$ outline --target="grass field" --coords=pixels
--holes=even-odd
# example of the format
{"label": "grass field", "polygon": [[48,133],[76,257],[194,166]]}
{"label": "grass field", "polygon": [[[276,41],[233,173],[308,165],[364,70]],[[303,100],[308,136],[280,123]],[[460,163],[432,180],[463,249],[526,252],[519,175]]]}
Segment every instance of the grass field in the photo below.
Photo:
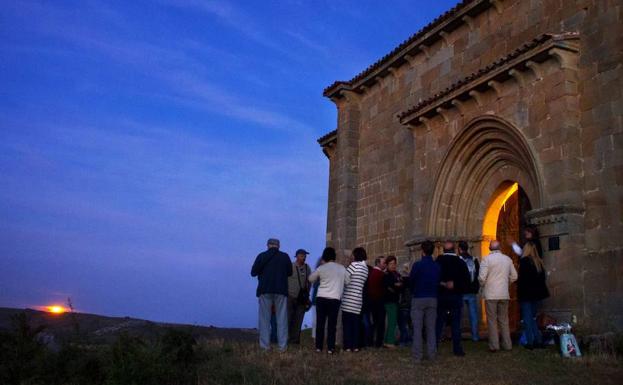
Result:
{"label": "grass field", "polygon": [[342,353],[331,356],[313,351],[311,338],[305,337],[301,346],[290,346],[286,353],[270,352],[261,352],[256,344],[242,343],[229,344],[223,341],[205,341],[201,343],[212,358],[203,363],[198,372],[198,383],[203,385],[212,384],[313,384],[340,385],[345,384],[470,384],[487,385],[492,384],[620,384],[623,379],[623,362],[611,357],[599,357],[591,356],[578,359],[562,359],[555,348],[530,351],[520,347],[510,352],[489,353],[486,342],[465,341],[466,357],[460,358],[452,356],[450,342],[442,343],[438,359],[434,362],[412,363],[409,348],[387,349],[371,349],[355,353]]}
{"label": "grass field", "polygon": [[[0,327],[0,385],[190,385],[279,384],[283,385],[404,384],[479,384],[621,384],[623,377],[623,360],[611,355],[587,355],[578,359],[561,359],[556,347],[530,351],[518,346],[511,352],[488,353],[487,342],[464,341],[466,356],[461,358],[452,356],[450,342],[441,343],[438,360],[413,364],[409,348],[385,349],[370,349],[355,353],[338,353],[331,356],[315,352],[309,329],[303,332],[301,345],[291,345],[285,353],[260,351],[256,331],[245,329],[200,328],[187,325],[161,325],[138,320],[76,315],[74,328],[70,319],[54,319],[44,326],[45,316],[30,312],[12,312],[6,328]],[[102,330],[110,334],[102,339]]]}

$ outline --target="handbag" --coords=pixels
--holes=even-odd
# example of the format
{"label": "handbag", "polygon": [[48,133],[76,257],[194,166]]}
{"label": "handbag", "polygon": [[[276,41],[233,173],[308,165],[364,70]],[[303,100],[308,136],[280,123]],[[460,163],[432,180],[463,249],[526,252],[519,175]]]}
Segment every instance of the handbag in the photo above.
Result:
{"label": "handbag", "polygon": [[[299,291],[297,298],[297,304],[300,305],[304,305],[306,311],[310,309],[311,307],[311,302],[309,299],[309,291],[307,288],[303,288],[301,283],[300,276],[300,275],[297,268],[297,272],[296,272],[300,290]],[[307,273],[307,269],[306,267],[306,271]]]}

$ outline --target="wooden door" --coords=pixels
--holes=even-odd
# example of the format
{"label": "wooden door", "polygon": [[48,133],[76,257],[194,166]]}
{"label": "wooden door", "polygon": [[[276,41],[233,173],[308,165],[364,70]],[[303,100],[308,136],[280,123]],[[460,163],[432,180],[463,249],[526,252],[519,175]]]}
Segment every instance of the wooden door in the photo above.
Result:
{"label": "wooden door", "polygon": [[[519,258],[513,251],[507,240],[511,239],[523,243],[523,231],[527,225],[525,213],[530,210],[530,204],[526,194],[520,186],[519,189],[509,197],[501,208],[499,214],[497,226],[496,237],[502,244],[502,252],[512,258],[516,269],[518,269]],[[509,319],[510,328],[512,332],[517,331],[520,326],[520,312],[517,294],[516,283],[513,283],[510,290]]]}

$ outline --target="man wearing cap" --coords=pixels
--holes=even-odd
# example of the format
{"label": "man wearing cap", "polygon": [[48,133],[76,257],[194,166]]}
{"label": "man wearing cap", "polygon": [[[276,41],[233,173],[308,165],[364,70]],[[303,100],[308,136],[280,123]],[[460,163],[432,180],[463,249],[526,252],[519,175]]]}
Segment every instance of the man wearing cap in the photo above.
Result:
{"label": "man wearing cap", "polygon": [[308,278],[311,273],[310,267],[305,263],[306,257],[309,253],[303,249],[298,249],[295,254],[295,260],[292,264],[293,273],[288,279],[288,317],[289,343],[300,344],[300,332],[305,313],[311,304],[309,297],[310,290]]}
{"label": "man wearing cap", "polygon": [[258,285],[256,294],[259,299],[259,337],[260,347],[265,350],[270,350],[271,313],[271,309],[274,305],[277,324],[277,337],[279,350],[283,352],[287,349],[288,329],[287,305],[288,287],[288,277],[292,275],[292,264],[287,254],[279,250],[280,243],[278,239],[271,238],[267,242],[268,249],[257,256],[251,270],[251,277],[258,277]]}

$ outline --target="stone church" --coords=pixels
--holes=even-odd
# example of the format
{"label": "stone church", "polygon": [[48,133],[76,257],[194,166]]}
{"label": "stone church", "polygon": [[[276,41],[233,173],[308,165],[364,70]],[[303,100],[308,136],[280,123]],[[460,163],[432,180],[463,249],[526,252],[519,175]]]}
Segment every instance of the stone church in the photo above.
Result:
{"label": "stone church", "polygon": [[335,247],[344,262],[354,247],[365,246],[370,257],[395,254],[401,263],[416,260],[422,240],[464,239],[470,242],[473,256],[486,257],[489,239],[520,239],[527,223],[538,227],[551,294],[543,309],[558,320],[575,322],[577,328],[593,332],[623,329],[623,0],[466,0],[440,16],[349,81],[336,81],[323,92],[337,107],[337,128],[318,140],[330,163],[328,204],[327,245]]}

